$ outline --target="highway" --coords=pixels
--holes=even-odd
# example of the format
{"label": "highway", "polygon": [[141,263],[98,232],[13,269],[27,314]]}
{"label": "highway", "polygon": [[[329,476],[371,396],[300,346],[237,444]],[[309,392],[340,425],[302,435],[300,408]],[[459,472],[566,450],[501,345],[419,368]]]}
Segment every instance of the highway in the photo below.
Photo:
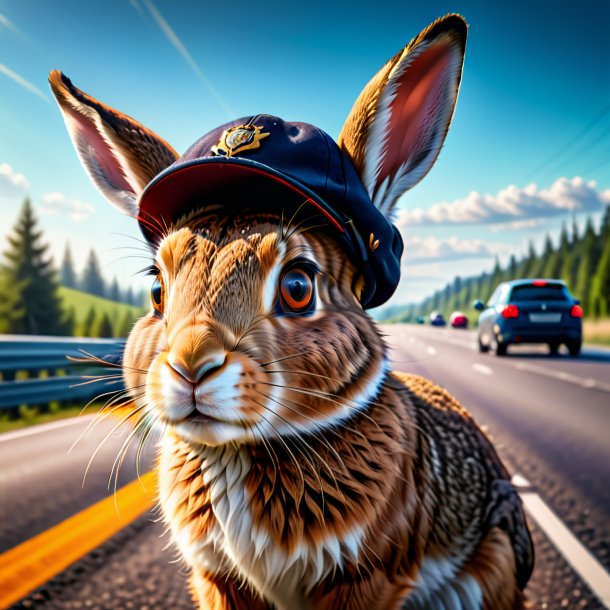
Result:
{"label": "highway", "polygon": [[[540,527],[534,515],[529,515],[537,551],[537,565],[527,592],[534,608],[608,608],[591,592],[590,586],[605,587],[610,560],[610,350],[586,348],[576,360],[564,355],[550,357],[540,348],[520,348],[503,358],[478,353],[473,332],[418,326],[393,325],[381,327],[389,343],[393,369],[424,375],[446,388],[462,401],[493,439],[500,454],[523,487],[523,498],[535,499],[553,512],[557,519],[544,519]],[[69,447],[91,422],[89,417],[0,435],[0,554],[33,537],[109,495],[107,483],[116,454],[130,430],[126,425],[111,434],[93,462],[83,487],[82,482],[88,459],[116,422],[102,422],[68,453]],[[186,587],[185,573],[154,511],[138,519],[12,607],[46,609],[94,608],[100,610],[119,608],[160,610],[192,608]],[[129,452],[119,478],[119,488],[135,477],[135,450]],[[144,469],[152,467],[153,450],[144,455]],[[572,548],[561,534],[562,526],[574,540]],[[595,564],[603,571],[600,580],[588,566]],[[570,566],[585,568],[581,575]],[[588,554],[593,563],[584,563]],[[539,511],[533,501],[531,511]]]}

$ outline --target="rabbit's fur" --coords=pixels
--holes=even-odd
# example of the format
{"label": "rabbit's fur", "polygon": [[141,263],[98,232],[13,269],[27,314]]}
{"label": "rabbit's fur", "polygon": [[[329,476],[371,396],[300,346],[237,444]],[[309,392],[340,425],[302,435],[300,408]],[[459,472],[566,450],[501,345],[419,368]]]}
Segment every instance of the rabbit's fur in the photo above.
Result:
{"label": "rabbit's fur", "polygon": [[[363,610],[413,608],[506,610],[523,606],[522,590],[532,569],[533,552],[521,504],[492,446],[464,408],[444,390],[419,377],[390,371],[386,345],[376,326],[361,308],[353,282],[357,269],[333,235],[308,226],[307,220],[249,212],[251,195],[244,193],[244,212],[228,217],[211,201],[166,228],[157,223],[159,242],[154,248],[154,269],[163,282],[164,308],[139,319],[129,337],[124,358],[124,377],[141,413],[163,425],[158,461],[160,503],[174,540],[192,571],[192,595],[201,609]],[[362,93],[339,139],[361,173],[375,203],[390,213],[398,196],[424,175],[436,158],[452,116],[462,60],[451,54],[465,39],[465,27],[459,17],[449,16],[432,25],[386,65]],[[51,73],[51,83],[79,153],[95,183],[117,205],[131,212],[143,185],[176,157],[172,148],[132,120],[83,94],[59,73]],[[402,85],[396,74],[410,52],[412,65],[440,40],[450,54],[438,82],[455,84],[434,98],[430,113],[439,105],[431,142],[417,153],[420,165],[411,170],[389,157],[407,154],[401,142],[378,143],[383,125],[371,125],[371,114],[387,113],[382,122],[391,130],[397,113],[410,113],[408,100],[396,111],[392,106]],[[310,315],[278,315],[274,307],[282,268],[298,258],[316,265],[316,307]],[[181,378],[208,357],[220,362],[197,388]],[[154,137],[151,154],[129,154],[130,148],[150,147]],[[422,130],[411,141],[422,140]]]}

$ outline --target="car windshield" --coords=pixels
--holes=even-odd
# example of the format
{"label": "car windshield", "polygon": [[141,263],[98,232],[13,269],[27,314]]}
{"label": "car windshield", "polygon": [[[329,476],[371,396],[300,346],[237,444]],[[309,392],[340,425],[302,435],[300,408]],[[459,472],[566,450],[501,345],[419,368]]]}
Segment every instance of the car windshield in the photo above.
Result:
{"label": "car windshield", "polygon": [[559,301],[568,300],[568,293],[566,287],[560,284],[548,284],[538,286],[532,284],[513,287],[510,301]]}

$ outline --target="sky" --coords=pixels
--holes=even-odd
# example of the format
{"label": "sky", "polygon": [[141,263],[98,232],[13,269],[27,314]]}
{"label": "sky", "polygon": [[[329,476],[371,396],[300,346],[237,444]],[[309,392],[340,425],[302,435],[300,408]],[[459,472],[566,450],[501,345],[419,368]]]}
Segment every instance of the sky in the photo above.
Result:
{"label": "sky", "polygon": [[461,89],[453,122],[438,161],[424,180],[400,199],[397,220],[406,244],[402,281],[390,305],[421,300],[457,275],[466,276],[491,268],[497,255],[501,262],[525,252],[530,239],[539,249],[547,232],[556,239],[563,221],[583,225],[588,214],[598,221],[610,197],[610,4],[606,1],[449,2],[441,0],[284,2],[129,0],[82,1],[0,0],[0,251],[26,195],[30,197],[57,264],[68,241],[79,270],[92,246],[99,254],[106,277],[117,276],[122,285],[145,285],[134,273],[147,264],[138,250],[140,234],[134,222],[111,207],[90,183],[77,158],[47,83],[48,70],[61,69],[78,87],[99,100],[137,119],[181,152],[206,132],[234,118],[262,113],[315,124],[336,138],[360,90],[384,63],[430,22],[448,12],[461,12],[470,25]]}

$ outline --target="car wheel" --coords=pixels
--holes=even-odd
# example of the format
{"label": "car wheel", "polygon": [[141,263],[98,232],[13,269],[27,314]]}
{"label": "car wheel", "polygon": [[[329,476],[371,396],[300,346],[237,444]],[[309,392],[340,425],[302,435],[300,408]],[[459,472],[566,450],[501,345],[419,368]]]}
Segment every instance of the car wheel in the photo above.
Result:
{"label": "car wheel", "polygon": [[480,353],[488,353],[489,351],[489,347],[488,345],[484,345],[481,341],[481,337],[479,335],[478,340],[478,348]]}
{"label": "car wheel", "polygon": [[559,350],[559,343],[553,342],[548,344],[549,346],[550,354],[553,355],[557,355]]}
{"label": "car wheel", "polygon": [[502,343],[495,340],[493,346],[493,350],[495,355],[498,356],[505,356],[507,352],[508,343]]}
{"label": "car wheel", "polygon": [[576,357],[580,354],[581,348],[582,343],[579,341],[575,341],[573,342],[569,342],[567,345],[569,353],[571,357]]}

